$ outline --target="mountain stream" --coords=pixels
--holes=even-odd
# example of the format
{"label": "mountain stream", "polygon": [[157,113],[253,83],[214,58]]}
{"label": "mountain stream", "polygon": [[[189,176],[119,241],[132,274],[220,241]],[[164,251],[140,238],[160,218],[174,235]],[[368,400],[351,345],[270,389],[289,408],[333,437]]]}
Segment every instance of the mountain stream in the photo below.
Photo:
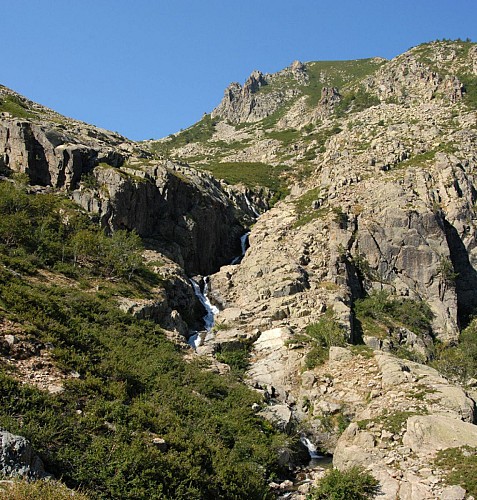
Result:
{"label": "mountain stream", "polygon": [[[195,349],[201,345],[208,337],[214,325],[214,317],[219,312],[218,308],[211,303],[208,297],[208,286],[209,278],[207,275],[204,279],[204,286],[202,291],[199,284],[194,279],[190,278],[191,283],[195,294],[205,309],[206,313],[203,318],[205,331],[199,332],[194,332],[189,338],[187,342]],[[248,232],[240,237],[241,247],[241,254],[233,259],[230,264],[234,265],[239,264],[245,254],[248,247],[248,239],[250,232]]]}

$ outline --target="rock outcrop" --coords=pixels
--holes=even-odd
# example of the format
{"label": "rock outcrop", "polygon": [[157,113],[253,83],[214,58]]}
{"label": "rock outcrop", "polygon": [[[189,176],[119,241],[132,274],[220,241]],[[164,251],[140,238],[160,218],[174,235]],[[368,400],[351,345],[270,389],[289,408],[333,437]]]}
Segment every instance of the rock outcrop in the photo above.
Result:
{"label": "rock outcrop", "polygon": [[[31,185],[48,186],[65,190],[85,209],[99,218],[101,225],[111,231],[119,229],[135,230],[141,237],[151,240],[151,246],[163,252],[181,265],[191,275],[198,274],[207,275],[240,254],[240,237],[245,231],[242,221],[251,221],[255,217],[254,206],[245,193],[229,188],[226,193],[223,185],[209,175],[165,160],[152,160],[152,156],[138,145],[116,134],[68,119],[25,100],[31,110],[31,117],[20,119],[4,113],[0,119],[0,170],[27,174]],[[21,99],[17,94],[2,87],[0,94]],[[251,93],[262,80],[258,77],[249,84]]]}
{"label": "rock outcrop", "polygon": [[36,479],[52,476],[45,472],[43,462],[34,451],[31,445],[27,439],[21,436],[16,435],[4,430],[0,430],[0,475],[8,477],[18,477]]}
{"label": "rock outcrop", "polygon": [[90,212],[98,216],[103,226],[113,230],[122,229],[135,230],[151,247],[164,253],[184,268],[189,275],[207,275],[240,254],[240,237],[245,231],[240,221],[240,212],[224,192],[219,182],[209,175],[168,162],[156,162],[139,169],[124,167],[120,169],[104,166],[97,167],[93,172],[99,186],[97,189],[81,188],[70,193],[74,200]]}
{"label": "rock outcrop", "polygon": [[[224,96],[220,104],[215,108],[211,114],[212,118],[219,117],[228,121],[234,124],[245,123],[252,123],[257,122],[269,116],[279,109],[279,107],[289,100],[293,96],[297,94],[294,90],[282,91],[259,91],[269,84],[271,77],[270,75],[265,75],[259,71],[255,70],[246,81],[243,86],[236,82],[232,83],[225,91]],[[298,79],[303,79],[305,72],[303,65],[294,63],[289,71]]]}

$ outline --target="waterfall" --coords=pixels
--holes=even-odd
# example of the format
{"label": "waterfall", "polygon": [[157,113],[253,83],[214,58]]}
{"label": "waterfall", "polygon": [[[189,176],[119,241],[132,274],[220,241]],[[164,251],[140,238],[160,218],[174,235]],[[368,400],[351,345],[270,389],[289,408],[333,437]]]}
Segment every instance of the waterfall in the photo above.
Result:
{"label": "waterfall", "polygon": [[250,232],[248,232],[243,235],[242,235],[240,239],[241,245],[241,255],[236,257],[231,261],[231,265],[233,265],[237,264],[241,261],[245,254],[247,249],[248,238],[250,234]]}
{"label": "waterfall", "polygon": [[309,454],[311,459],[314,459],[323,458],[323,455],[319,454],[317,451],[316,447],[307,437],[302,435],[300,438],[301,443],[307,448]]}
{"label": "waterfall", "polygon": [[[205,276],[204,281],[204,288],[203,292],[202,292],[198,283],[191,278],[190,281],[193,288],[195,294],[206,310],[206,314],[203,318],[205,328],[206,332],[210,332],[214,324],[214,317],[219,311],[215,306],[211,304],[209,299],[207,295],[208,289],[208,282],[209,278]],[[201,337],[199,332],[195,332],[188,340],[189,345],[195,348],[199,347],[205,339]],[[204,337],[207,338],[207,335]]]}
{"label": "waterfall", "polygon": [[[215,315],[219,312],[218,308],[211,304],[207,295],[209,278],[207,275],[204,279],[204,289],[202,292],[199,285],[194,279],[190,278],[190,282],[193,288],[195,294],[206,310],[206,314],[203,318],[206,334],[199,332],[195,332],[188,338],[187,342],[196,350],[208,337],[209,333],[213,328]],[[249,231],[241,236],[240,240],[241,246],[241,255],[236,257],[231,261],[231,265],[239,264],[246,252],[248,243]],[[246,199],[248,204],[257,216],[259,215],[253,208],[247,198]]]}
{"label": "waterfall", "polygon": [[250,209],[257,219],[260,215],[251,203],[246,194],[244,194],[244,198],[248,208]]}

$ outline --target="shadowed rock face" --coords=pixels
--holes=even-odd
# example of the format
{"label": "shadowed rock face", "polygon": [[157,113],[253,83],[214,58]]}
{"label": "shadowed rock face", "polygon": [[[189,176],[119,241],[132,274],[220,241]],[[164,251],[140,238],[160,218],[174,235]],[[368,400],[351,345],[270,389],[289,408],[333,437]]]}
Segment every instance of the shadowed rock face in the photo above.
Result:
{"label": "shadowed rock face", "polygon": [[177,262],[191,275],[199,274],[206,275],[217,270],[220,266],[230,262],[235,256],[240,254],[240,236],[244,233],[244,228],[237,217],[240,213],[224,193],[219,183],[209,176],[168,162],[147,168],[141,173],[142,177],[125,176],[123,171],[112,168],[99,168],[93,172],[100,184],[108,190],[107,195],[100,190],[94,193],[89,190],[77,190],[72,193],[73,198],[85,208],[99,215],[102,225],[112,230],[121,229],[136,230],[140,236],[147,240],[148,245],[163,252]]}
{"label": "shadowed rock face", "polygon": [[[240,221],[250,215],[238,207],[245,204],[238,194],[228,189],[229,195],[225,192],[221,184],[210,176],[165,161],[149,162],[147,168],[121,168],[126,158],[134,162],[138,153],[133,153],[133,143],[121,144],[114,134],[101,133],[93,127],[66,133],[49,123],[3,117],[0,121],[0,150],[3,154],[0,160],[0,166],[5,171],[26,173],[32,185],[48,186],[64,189],[70,193],[74,199],[88,211],[99,216],[102,225],[112,231],[119,229],[136,230],[140,236],[148,240],[151,247],[163,252],[177,262],[190,274],[210,274],[240,254],[240,236],[246,231]],[[93,177],[97,186],[86,190],[81,183],[86,173]]]}

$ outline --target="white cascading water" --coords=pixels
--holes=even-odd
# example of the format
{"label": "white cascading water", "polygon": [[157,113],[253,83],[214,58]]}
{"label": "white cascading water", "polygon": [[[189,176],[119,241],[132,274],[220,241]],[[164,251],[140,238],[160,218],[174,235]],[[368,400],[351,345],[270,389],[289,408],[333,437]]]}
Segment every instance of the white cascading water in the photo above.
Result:
{"label": "white cascading water", "polygon": [[255,216],[257,219],[260,215],[255,208],[251,203],[246,194],[244,194],[244,198],[246,203],[248,207],[252,212]]}
{"label": "white cascading water", "polygon": [[[204,277],[204,288],[203,292],[202,292],[198,283],[192,279],[190,279],[195,294],[198,298],[204,307],[206,311],[206,315],[203,317],[204,325],[206,332],[210,332],[213,327],[214,323],[214,317],[219,311],[216,306],[212,305],[209,300],[207,295],[208,289],[208,277]],[[203,340],[207,339],[207,334],[204,339],[201,337],[199,332],[198,332],[188,338],[188,342],[192,347],[196,348],[202,344]]]}
{"label": "white cascading water", "polygon": [[250,234],[250,232],[248,232],[243,235],[242,235],[240,239],[241,245],[241,255],[236,257],[231,261],[231,265],[235,265],[239,263],[241,261],[245,254],[247,249],[248,238]]}
{"label": "white cascading water", "polygon": [[[203,317],[204,325],[206,332],[205,336],[201,336],[199,332],[196,332],[188,338],[188,343],[195,349],[201,345],[202,345],[203,341],[207,339],[207,336],[214,326],[214,317],[219,312],[218,308],[211,304],[207,295],[208,289],[208,282],[209,278],[208,276],[204,278],[204,290],[201,291],[199,284],[191,278],[190,280],[195,294],[198,298],[206,310],[206,315]],[[241,255],[233,259],[231,263],[233,265],[239,263],[245,254],[247,247],[248,237],[251,232],[247,232],[240,238],[241,246]]]}
{"label": "white cascading water", "polygon": [[323,455],[322,455],[318,453],[315,445],[305,436],[301,436],[300,439],[301,442],[307,449],[311,459],[316,459],[323,458]]}

